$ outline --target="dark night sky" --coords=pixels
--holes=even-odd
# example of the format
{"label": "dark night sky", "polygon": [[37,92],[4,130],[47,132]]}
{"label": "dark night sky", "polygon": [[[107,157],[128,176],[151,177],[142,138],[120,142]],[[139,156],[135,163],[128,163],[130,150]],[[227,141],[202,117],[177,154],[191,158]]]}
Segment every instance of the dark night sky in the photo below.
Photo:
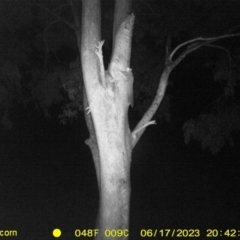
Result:
{"label": "dark night sky", "polygon": [[[133,151],[133,157],[131,170],[132,190],[130,225],[130,239],[139,239],[140,229],[201,229],[201,236],[206,236],[206,229],[216,229],[223,230],[236,228],[239,232],[240,206],[239,183],[240,185],[239,143],[234,148],[224,147],[221,153],[213,155],[207,150],[202,150],[199,142],[192,142],[188,145],[184,144],[182,128],[183,123],[190,118],[197,117],[219,92],[218,84],[212,81],[214,75],[204,65],[201,61],[205,53],[200,51],[198,55],[186,58],[170,75],[170,79],[173,84],[169,86],[167,92],[172,95],[171,106],[171,123],[157,121],[158,125],[149,126],[142,138]],[[32,108],[19,110],[14,116],[17,120],[16,128],[9,132],[1,130],[0,163],[0,230],[8,229],[16,229],[18,233],[18,239],[52,239],[51,232],[55,227],[62,229],[63,235],[61,239],[77,239],[72,235],[76,229],[87,229],[94,228],[98,204],[98,193],[95,172],[90,150],[84,142],[89,137],[82,113],[71,125],[60,125],[57,119],[47,119]],[[130,109],[130,124],[132,128],[140,116]],[[154,1],[150,1],[149,7],[154,8]],[[157,52],[162,52],[156,46]],[[151,44],[149,39],[146,45]]]}

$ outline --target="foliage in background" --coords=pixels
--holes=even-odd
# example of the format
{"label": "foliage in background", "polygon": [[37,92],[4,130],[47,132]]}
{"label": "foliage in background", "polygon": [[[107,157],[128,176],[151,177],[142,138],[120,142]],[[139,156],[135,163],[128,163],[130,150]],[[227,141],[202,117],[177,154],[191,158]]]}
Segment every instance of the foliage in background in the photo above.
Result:
{"label": "foliage in background", "polygon": [[[58,115],[60,122],[64,124],[77,118],[79,113],[83,110],[82,101],[82,78],[75,33],[73,29],[73,18],[70,5],[67,0],[53,1],[29,1],[13,2],[5,1],[1,3],[0,14],[0,53],[1,57],[0,66],[0,120],[5,128],[10,129],[14,123],[13,105],[22,104],[26,109],[32,104],[47,117],[51,116],[51,109],[56,106],[61,106]],[[220,5],[219,1],[195,0],[191,1],[185,0],[181,1],[175,0],[134,0],[133,5],[133,11],[136,17],[133,38],[131,64],[134,76],[134,93],[135,101],[134,112],[142,115],[149,106],[155,94],[164,65],[166,40],[171,37],[171,44],[172,48],[185,41],[199,36],[206,37],[218,36],[227,32],[237,32],[240,19],[239,13],[240,7],[240,1],[222,0]],[[185,123],[183,128],[186,143],[193,139],[200,141],[204,149],[208,148],[213,152],[218,152],[226,141],[232,145],[234,138],[232,134],[239,130],[238,122],[239,118],[239,49],[238,44],[239,38],[221,41],[220,46],[225,52],[220,49],[211,54],[211,49],[204,53],[202,64],[206,66],[212,71],[213,77],[223,89],[223,97],[221,97],[221,107],[231,98],[231,104],[216,111],[209,108],[198,119],[192,119]],[[112,34],[112,28],[113,10],[113,3],[105,0],[102,3],[102,38],[106,41],[103,48],[106,69],[111,56]],[[161,121],[171,121],[171,99],[175,97],[167,91],[163,101],[155,117]],[[170,74],[170,89],[174,80]],[[219,102],[217,101],[213,105],[216,110]],[[195,61],[188,63],[192,69]],[[199,58],[201,52],[194,55]]]}

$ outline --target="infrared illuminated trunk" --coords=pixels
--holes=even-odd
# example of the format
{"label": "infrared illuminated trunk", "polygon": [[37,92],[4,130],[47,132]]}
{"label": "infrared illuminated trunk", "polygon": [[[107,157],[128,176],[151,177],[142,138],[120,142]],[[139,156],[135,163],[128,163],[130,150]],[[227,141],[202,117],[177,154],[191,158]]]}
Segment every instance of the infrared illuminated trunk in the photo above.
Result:
{"label": "infrared illuminated trunk", "polygon": [[[119,13],[115,31],[114,46],[111,61],[109,65],[109,69],[105,72],[103,63],[102,48],[104,42],[100,40],[100,4],[98,0],[84,0],[82,6],[82,36],[77,34],[78,42],[81,42],[81,52],[82,68],[87,100],[88,106],[85,114],[90,134],[90,138],[87,142],[92,151],[97,175],[100,199],[97,226],[98,231],[95,234],[95,239],[128,239],[130,192],[130,167],[132,147],[132,137],[128,123],[128,109],[130,104],[133,105],[133,97],[132,93],[133,77],[130,67],[131,40],[134,20],[134,15],[127,15],[126,12]],[[75,21],[78,22],[78,17],[75,13]]]}

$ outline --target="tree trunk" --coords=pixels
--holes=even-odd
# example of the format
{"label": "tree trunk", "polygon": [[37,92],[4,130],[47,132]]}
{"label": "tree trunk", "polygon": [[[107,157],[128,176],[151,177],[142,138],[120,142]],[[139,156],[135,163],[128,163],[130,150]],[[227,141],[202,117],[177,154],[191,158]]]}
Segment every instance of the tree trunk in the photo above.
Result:
{"label": "tree trunk", "polygon": [[[76,32],[81,58],[84,83],[86,92],[84,104],[88,110],[85,115],[90,135],[90,139],[86,142],[91,148],[96,170],[99,190],[100,200],[97,226],[99,233],[95,235],[95,239],[128,239],[130,191],[130,171],[131,155],[132,149],[136,144],[145,130],[146,127],[156,122],[151,120],[163,99],[168,83],[169,74],[188,54],[204,46],[211,46],[210,44],[219,39],[236,36],[235,34],[209,38],[198,38],[190,40],[179,45],[171,52],[171,38],[169,37],[167,41],[165,64],[160,80],[156,95],[151,105],[142,118],[136,126],[131,134],[128,123],[128,108],[130,104],[133,106],[133,77],[131,69],[129,68],[131,49],[131,42],[134,19],[134,15],[129,15],[130,5],[130,0],[117,0],[115,4],[114,19],[113,42],[113,49],[111,61],[109,65],[109,69],[105,72],[103,63],[102,48],[103,42],[100,41],[100,0],[82,0],[82,32],[79,31],[81,24],[78,13],[74,5],[76,4],[75,0],[71,0],[76,26]],[[174,60],[173,58],[177,51],[183,47],[187,48]]]}
{"label": "tree trunk", "polygon": [[[132,146],[132,138],[128,123],[128,109],[130,104],[133,105],[132,87],[133,83],[133,76],[129,65],[131,48],[131,41],[134,19],[133,15],[127,15],[130,6],[129,1],[125,0],[118,1],[115,11],[114,38],[113,51],[111,60],[108,71],[105,72],[103,63],[102,48],[103,42],[100,42],[100,4],[99,0],[82,0],[82,33],[76,32],[78,40],[78,45],[81,41],[81,56],[83,76],[87,100],[88,106],[85,115],[90,134],[90,138],[87,142],[92,151],[97,175],[100,199],[97,223],[97,228],[99,232],[94,239],[128,239],[129,215],[130,193],[130,169]],[[72,1],[73,11],[78,30],[81,22],[77,13],[74,0]],[[118,6],[125,6],[121,8]]]}

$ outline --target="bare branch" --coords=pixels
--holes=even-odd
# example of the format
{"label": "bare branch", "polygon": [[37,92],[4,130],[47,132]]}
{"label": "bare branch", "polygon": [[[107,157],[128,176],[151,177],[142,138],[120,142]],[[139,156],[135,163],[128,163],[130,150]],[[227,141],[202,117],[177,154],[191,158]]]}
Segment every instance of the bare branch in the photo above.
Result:
{"label": "bare branch", "polygon": [[[216,37],[209,38],[205,38],[199,37],[185,42],[179,45],[174,49],[170,55],[169,59],[172,60],[173,56],[176,52],[178,50],[182,47],[189,44],[189,43],[201,41],[200,45],[202,42],[207,43],[208,43],[216,41],[220,39],[227,38],[231,37],[238,36],[240,35],[240,33],[236,33],[238,34],[229,34]],[[197,44],[196,42],[195,44]]]}
{"label": "bare branch", "polygon": [[[60,8],[59,7],[52,11],[51,11],[47,8],[46,8],[39,4],[34,4],[43,9],[44,9],[44,10],[52,15],[54,15],[57,19],[53,22],[63,22],[68,26],[74,30],[75,30],[74,24],[73,24],[62,17],[56,13],[54,12],[56,11]],[[63,7],[62,5],[61,7]],[[56,21],[57,20],[59,21]]]}
{"label": "bare branch", "polygon": [[166,89],[168,81],[168,78],[170,73],[173,68],[174,67],[168,66],[166,66],[160,78],[160,82],[158,87],[157,92],[153,101],[151,105],[137,125],[134,129],[132,133],[132,143],[133,149],[136,144],[145,130],[146,128],[144,127],[150,125],[148,124],[149,122],[152,123],[152,121],[150,121],[157,110],[165,94]]}
{"label": "bare branch", "polygon": [[[168,83],[168,79],[171,72],[188,54],[204,46],[218,48],[227,51],[223,47],[211,45],[210,43],[214,42],[220,39],[231,37],[238,36],[240,35],[240,33],[236,33],[238,34],[232,34],[220,36],[219,37],[205,38],[200,37],[185,42],[179,45],[174,49],[170,55],[166,55],[165,63],[165,67],[161,76],[157,92],[153,101],[151,105],[137,125],[134,129],[132,133],[132,146],[134,147],[138,141],[145,130],[145,127],[152,118],[160,105],[165,94],[166,88]],[[177,50],[178,50],[182,47],[187,45],[190,44],[187,48],[183,53],[181,53],[179,57],[173,61],[172,60],[173,57]],[[169,47],[167,47],[167,49],[166,53],[168,54],[168,51]]]}

